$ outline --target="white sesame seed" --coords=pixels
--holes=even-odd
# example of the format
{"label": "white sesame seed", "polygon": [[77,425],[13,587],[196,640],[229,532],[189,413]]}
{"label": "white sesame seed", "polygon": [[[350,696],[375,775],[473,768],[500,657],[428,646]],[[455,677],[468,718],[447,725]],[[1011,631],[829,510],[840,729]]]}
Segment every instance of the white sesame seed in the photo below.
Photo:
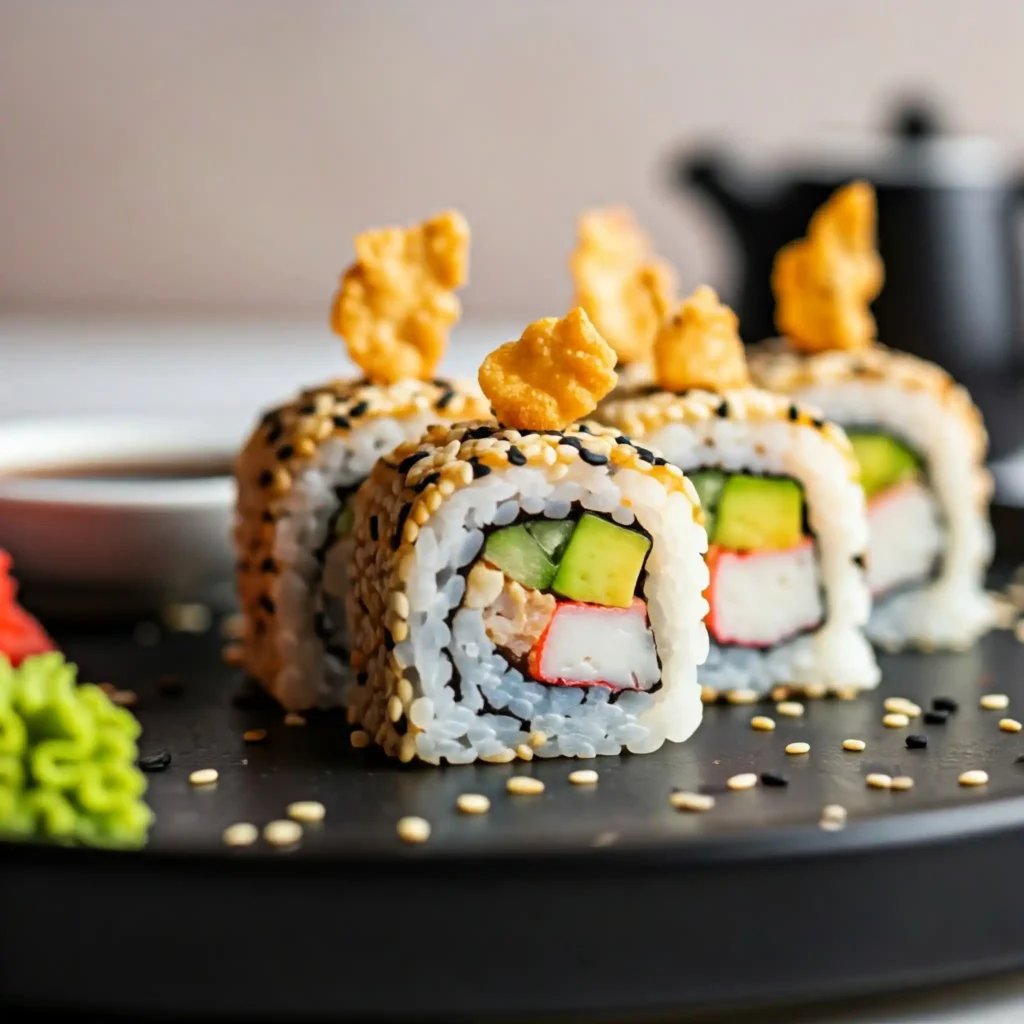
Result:
{"label": "white sesame seed", "polygon": [[745,790],[754,787],[758,781],[758,776],[754,773],[742,773],[731,777],[727,781],[728,788],[734,790]]}
{"label": "white sesame seed", "polygon": [[514,795],[536,795],[542,793],[545,787],[541,780],[528,776],[517,775],[511,777],[507,780],[506,787],[507,792]]}
{"label": "white sesame seed", "polygon": [[761,695],[756,691],[749,689],[736,689],[725,692],[725,699],[729,704],[738,705],[743,705],[755,703],[759,700]]}
{"label": "white sesame seed", "polygon": [[323,804],[317,801],[298,801],[289,804],[286,810],[288,817],[296,821],[306,823],[314,823],[321,822],[327,813]]}
{"label": "white sesame seed", "polygon": [[776,728],[776,724],[774,720],[767,716],[756,716],[751,719],[750,726],[756,731],[772,731]]}
{"label": "white sesame seed", "polygon": [[273,846],[282,847],[293,846],[301,840],[303,833],[302,827],[298,822],[285,819],[270,821],[263,829],[263,836],[266,842]]}
{"label": "white sesame seed", "polygon": [[287,712],[283,719],[285,726],[302,726],[306,725],[306,718],[301,714],[297,712]]}
{"label": "white sesame seed", "polygon": [[1021,731],[1022,727],[1022,723],[1016,719],[1008,718],[1004,718],[999,721],[999,728],[1003,731],[1016,733]]}
{"label": "white sesame seed", "polygon": [[891,789],[895,791],[906,791],[912,789],[914,785],[914,779],[908,776],[896,776],[891,778]]}
{"label": "white sesame seed", "polygon": [[257,840],[259,833],[257,828],[254,824],[246,822],[239,822],[229,826],[222,832],[222,838],[225,845],[236,847],[246,847],[251,845]]}
{"label": "white sesame seed", "polygon": [[908,726],[910,721],[909,717],[903,713],[888,713],[882,717],[883,725],[889,728],[902,728]]}
{"label": "white sesame seed", "polygon": [[485,796],[481,794],[469,793],[464,793],[459,795],[456,801],[456,805],[459,811],[465,814],[484,814],[491,808],[490,800]]}
{"label": "white sesame seed", "polygon": [[839,831],[845,828],[846,823],[844,819],[823,818],[819,822],[819,828],[826,831]]}
{"label": "white sesame seed", "polygon": [[670,805],[677,810],[693,812],[705,812],[711,810],[715,804],[714,796],[691,792],[672,792],[669,798]]}
{"label": "white sesame seed", "polygon": [[897,696],[886,698],[882,704],[886,712],[891,712],[896,713],[903,712],[906,705],[911,702],[906,698]]}
{"label": "white sesame seed", "polygon": [[871,773],[867,775],[865,780],[868,787],[887,790],[891,788],[892,784],[892,780],[890,776],[882,773]]}
{"label": "white sesame seed", "polygon": [[980,699],[980,705],[983,709],[990,710],[1005,710],[1009,705],[1009,697],[1005,694],[992,693],[983,695]]}
{"label": "white sesame seed", "polygon": [[531,748],[536,749],[544,745],[547,741],[547,737],[545,733],[536,729],[528,735],[527,742]]}
{"label": "white sesame seed", "polygon": [[407,843],[423,843],[429,839],[431,832],[431,825],[427,820],[417,816],[408,816],[400,819],[396,825],[398,836]]}
{"label": "white sesame seed", "polygon": [[775,709],[777,713],[786,717],[800,717],[805,713],[805,708],[803,704],[795,701],[782,701],[776,705]]}
{"label": "white sesame seed", "polygon": [[719,694],[718,689],[705,685],[701,687],[701,700],[703,704],[714,704],[719,698]]}
{"label": "white sesame seed", "polygon": [[218,780],[219,774],[217,770],[213,768],[197,769],[189,774],[189,782],[194,786],[205,786],[213,784]]}
{"label": "white sesame seed", "polygon": [[988,774],[982,770],[969,770],[962,773],[959,777],[959,783],[963,786],[981,786],[986,784],[989,780]]}
{"label": "white sesame seed", "polygon": [[515,749],[516,754],[520,759],[528,761],[532,760],[534,757],[534,751],[532,747],[524,743],[519,743]]}
{"label": "white sesame seed", "polygon": [[864,740],[853,738],[848,738],[843,741],[842,746],[844,750],[857,752],[861,752],[866,748],[866,744]]}
{"label": "white sesame seed", "polygon": [[785,752],[790,755],[803,755],[809,753],[811,748],[809,743],[804,741],[795,741],[786,745]]}
{"label": "white sesame seed", "polygon": [[599,776],[597,770],[587,769],[574,770],[568,775],[569,782],[575,785],[593,785],[598,782]]}

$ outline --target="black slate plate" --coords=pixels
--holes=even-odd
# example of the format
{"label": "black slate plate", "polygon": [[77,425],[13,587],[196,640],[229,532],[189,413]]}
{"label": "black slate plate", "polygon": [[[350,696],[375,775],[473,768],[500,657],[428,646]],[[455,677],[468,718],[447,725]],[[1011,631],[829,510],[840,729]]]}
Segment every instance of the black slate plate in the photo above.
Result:
{"label": "black slate plate", "polygon": [[[780,718],[775,733],[753,732],[748,720],[763,707],[711,707],[695,739],[648,756],[586,761],[601,774],[596,788],[571,786],[566,776],[583,762],[554,761],[441,769],[399,766],[372,750],[353,751],[340,715],[311,715],[307,726],[286,726],[274,705],[257,698],[237,707],[241,679],[219,663],[217,637],[167,634],[155,647],[138,646],[131,634],[70,631],[59,637],[87,676],[137,690],[146,754],[168,749],[172,765],[152,778],[149,799],[158,816],[146,853],[120,854],[0,845],[0,995],[15,1004],[182,1017],[265,1019],[549,1019],[554,1015],[610,1020],[847,995],[966,977],[1024,963],[1024,890],[1016,884],[1024,848],[1024,736],[999,731],[1000,713],[978,707],[984,692],[1009,693],[1012,712],[1024,718],[1024,648],[1010,632],[995,633],[966,655],[885,657],[882,688],[854,702],[810,701],[803,719]],[[323,801],[328,819],[292,851],[225,849],[220,838],[224,826],[243,819],[264,825],[297,798]],[[883,698],[955,697],[961,709],[945,724],[890,730],[881,724]],[[709,815],[681,814],[667,803],[673,787],[714,792],[718,803]],[[785,773],[789,786],[729,793],[724,780],[745,771]],[[405,814],[420,814],[434,825],[430,843],[413,848],[398,841],[394,823]],[[917,785],[905,794],[868,790],[863,779],[869,771],[911,775]],[[503,788],[510,774],[533,774],[547,784],[541,797],[509,797]],[[493,804],[487,816],[463,817],[453,807],[462,792],[487,793]],[[850,813],[847,829],[830,833],[817,827],[822,806],[840,802]],[[196,791],[187,775],[201,766],[220,770],[217,787]],[[956,779],[968,767],[988,770],[989,786],[965,790]],[[809,756],[787,757],[782,748],[795,738],[811,742]],[[1017,539],[1017,517],[1000,516],[1007,551]],[[185,688],[177,697],[163,694],[157,680],[172,674]],[[264,744],[244,744],[241,733],[257,726],[269,730]],[[907,750],[907,733],[927,733],[927,750]],[[863,754],[841,751],[846,736],[866,740]]]}

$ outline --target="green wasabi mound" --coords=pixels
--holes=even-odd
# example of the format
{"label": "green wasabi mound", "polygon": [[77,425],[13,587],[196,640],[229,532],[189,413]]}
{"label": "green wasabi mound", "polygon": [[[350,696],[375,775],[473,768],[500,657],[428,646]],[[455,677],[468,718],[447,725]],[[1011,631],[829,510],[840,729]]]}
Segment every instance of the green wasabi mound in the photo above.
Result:
{"label": "green wasabi mound", "polygon": [[0,837],[49,840],[107,847],[133,848],[143,846],[153,814],[142,800],[147,780],[135,765],[140,724],[130,712],[114,705],[100,688],[90,684],[76,685],[76,666],[65,661],[58,652],[29,657],[16,669],[0,654]]}

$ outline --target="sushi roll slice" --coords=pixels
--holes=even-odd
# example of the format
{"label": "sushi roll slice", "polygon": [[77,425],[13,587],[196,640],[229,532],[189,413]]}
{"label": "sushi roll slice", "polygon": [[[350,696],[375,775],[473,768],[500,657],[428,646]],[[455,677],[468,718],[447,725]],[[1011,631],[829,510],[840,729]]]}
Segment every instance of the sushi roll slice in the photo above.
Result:
{"label": "sushi roll slice", "polygon": [[409,230],[394,228],[368,232],[356,239],[357,262],[345,273],[334,305],[333,326],[345,337],[351,356],[367,377],[332,381],[310,389],[265,414],[238,458],[236,524],[237,584],[244,621],[243,665],[288,710],[339,705],[350,680],[348,630],[344,612],[349,560],[341,555],[352,548],[353,496],[379,457],[403,442],[418,439],[430,424],[487,414],[487,405],[473,384],[433,377],[450,326],[459,316],[459,303],[452,291],[466,276],[469,234],[465,221],[457,213],[445,213]]}
{"label": "sushi roll slice", "polygon": [[582,308],[603,338],[615,350],[619,387],[626,387],[649,382],[651,349],[659,326],[674,303],[677,285],[674,267],[654,254],[648,237],[626,207],[609,207],[585,211],[579,218],[577,244],[568,262],[575,285],[574,304]]}
{"label": "sushi roll slice", "polygon": [[992,481],[985,467],[987,439],[981,415],[965,389],[934,363],[875,344],[875,324],[868,307],[882,287],[883,268],[875,248],[875,201],[873,189],[862,181],[839,190],[813,217],[806,237],[782,249],[777,257],[773,275],[777,324],[784,337],[758,346],[750,358],[751,373],[758,384],[814,404],[847,430],[859,464],[869,518],[868,579],[874,600],[868,635],[885,649],[965,649],[993,625],[995,608],[984,588],[985,573],[994,548],[988,515]]}
{"label": "sushi roll slice", "polygon": [[[702,286],[664,323],[654,344],[653,360],[656,383],[601,404],[596,417],[661,454],[688,474],[700,496],[708,535],[710,656],[700,671],[701,683],[719,692],[746,688],[765,693],[778,684],[800,689],[868,689],[879,683],[879,669],[863,630],[871,605],[863,567],[867,541],[864,501],[852,449],[842,430],[821,418],[818,412],[783,396],[751,387],[735,314],[720,304],[713,290]],[[641,447],[640,457],[661,461]]]}
{"label": "sushi roll slice", "polygon": [[422,441],[405,444],[379,462],[357,495],[348,608],[357,684],[351,692],[347,715],[390,755],[433,763],[487,761],[654,751],[666,740],[683,741],[698,727],[702,711],[695,667],[706,656],[704,534],[696,493],[677,468],[650,459],[612,429],[569,424],[590,412],[615,383],[615,356],[579,308],[564,318],[538,321],[486,359],[479,378],[499,420],[432,427]]}

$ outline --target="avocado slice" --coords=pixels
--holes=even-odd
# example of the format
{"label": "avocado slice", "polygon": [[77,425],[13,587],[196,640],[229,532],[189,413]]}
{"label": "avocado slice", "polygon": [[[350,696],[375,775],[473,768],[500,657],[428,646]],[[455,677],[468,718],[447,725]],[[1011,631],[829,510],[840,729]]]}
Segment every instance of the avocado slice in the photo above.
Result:
{"label": "avocado slice", "polygon": [[715,542],[731,550],[752,550],[787,549],[798,545],[803,537],[802,522],[803,495],[801,486],[792,479],[738,474],[729,477],[725,483],[719,501],[715,534]]}
{"label": "avocado slice", "polygon": [[483,557],[513,579],[528,588],[542,590],[550,587],[556,573],[555,565],[524,525],[519,524],[497,530],[489,535],[484,546]]}
{"label": "avocado slice", "polygon": [[710,541],[714,540],[718,507],[721,494],[727,478],[725,473],[719,470],[708,469],[691,472],[687,474],[697,491],[704,517],[706,530]]}
{"label": "avocado slice", "polygon": [[552,585],[554,592],[574,601],[626,608],[632,605],[638,578],[652,542],[643,535],[589,513],[584,513],[576,526],[563,555]]}
{"label": "avocado slice", "polygon": [[861,471],[861,484],[867,498],[899,482],[916,477],[921,470],[921,462],[917,455],[890,435],[870,432],[849,432],[848,435]]}
{"label": "avocado slice", "polygon": [[558,564],[577,524],[571,520],[535,520],[525,524],[528,532],[554,563]]}

